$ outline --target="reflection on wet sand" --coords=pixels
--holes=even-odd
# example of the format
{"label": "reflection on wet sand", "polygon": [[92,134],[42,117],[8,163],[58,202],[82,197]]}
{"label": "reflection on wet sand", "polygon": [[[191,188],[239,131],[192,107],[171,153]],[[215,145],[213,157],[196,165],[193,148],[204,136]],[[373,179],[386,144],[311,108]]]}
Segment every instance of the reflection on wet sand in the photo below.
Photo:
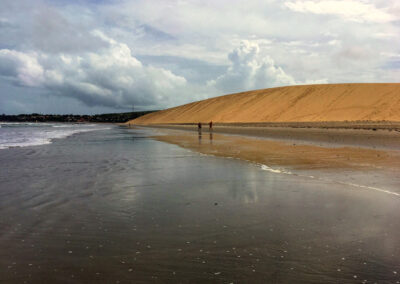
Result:
{"label": "reflection on wet sand", "polygon": [[[41,147],[0,151],[0,160],[7,162],[7,171],[0,171],[0,281],[7,283],[97,282],[102,283],[158,282],[167,283],[197,282],[236,283],[358,283],[363,282],[396,283],[399,279],[400,248],[398,208],[400,200],[393,196],[326,181],[265,171],[256,165],[235,160],[201,155],[172,145],[148,139],[142,130],[124,130],[116,128],[102,133],[85,133]],[[203,145],[210,145],[205,141],[208,135],[204,135]],[[214,146],[221,142],[214,137]]]}
{"label": "reflection on wet sand", "polygon": [[283,166],[300,169],[313,169],[334,168],[368,169],[385,168],[393,170],[400,170],[400,151],[396,150],[380,150],[352,147],[323,147],[304,144],[297,144],[295,141],[290,143],[270,140],[239,136],[230,136],[218,134],[210,137],[215,143],[211,146],[205,144],[200,147],[194,142],[194,137],[190,132],[186,132],[173,130],[162,130],[162,135],[152,136],[157,140],[174,144],[201,152],[207,154],[212,154],[225,157],[231,157],[254,162],[267,165]]}

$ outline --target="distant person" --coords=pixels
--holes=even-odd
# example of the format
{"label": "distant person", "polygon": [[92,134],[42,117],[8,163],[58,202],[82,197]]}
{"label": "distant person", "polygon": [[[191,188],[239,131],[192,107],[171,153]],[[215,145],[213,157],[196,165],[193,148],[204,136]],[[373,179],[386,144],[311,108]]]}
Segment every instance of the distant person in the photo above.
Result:
{"label": "distant person", "polygon": [[212,132],[213,128],[213,123],[211,120],[209,123],[209,131]]}
{"label": "distant person", "polygon": [[200,121],[198,124],[198,134],[199,144],[201,144],[202,134],[201,129],[202,131],[202,125]]}

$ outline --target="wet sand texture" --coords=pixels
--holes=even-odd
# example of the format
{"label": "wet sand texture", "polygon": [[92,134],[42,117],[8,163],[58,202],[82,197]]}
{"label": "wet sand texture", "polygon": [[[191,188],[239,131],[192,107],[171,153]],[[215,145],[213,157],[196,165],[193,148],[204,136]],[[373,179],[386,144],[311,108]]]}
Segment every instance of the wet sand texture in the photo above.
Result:
{"label": "wet sand texture", "polygon": [[167,135],[153,136],[157,140],[177,145],[203,153],[226,157],[231,157],[263,164],[269,165],[290,167],[311,169],[312,168],[334,168],[338,169],[351,168],[371,168],[384,167],[400,170],[400,151],[384,151],[369,149],[349,147],[322,147],[310,145],[292,143],[288,143],[245,137],[220,135],[216,134],[206,134],[199,136],[188,133],[175,132],[171,131]]}
{"label": "wet sand texture", "polygon": [[330,121],[378,121],[382,120],[393,121],[400,121],[400,83],[386,83],[384,84],[335,84],[292,86],[267,89],[252,91],[217,97],[172,108],[143,116],[129,122],[131,124],[189,123],[214,121],[219,123],[224,122],[228,123],[239,122],[307,122]]}
{"label": "wet sand texture", "polygon": [[[309,128],[258,126],[240,126],[233,124],[231,125],[218,125],[214,126],[212,132],[215,134],[229,134],[262,138],[273,140],[322,146],[344,146],[361,147],[375,149],[383,149],[400,150],[400,131],[392,131],[382,128],[376,131],[363,129],[335,128],[322,128],[318,125],[314,125]],[[197,132],[197,125],[184,125],[170,124],[168,125],[151,125],[146,127],[161,129],[182,130]],[[204,133],[209,132],[209,130],[206,126],[202,131]],[[384,123],[377,126],[374,127],[384,127]],[[352,125],[356,128],[356,123]]]}
{"label": "wet sand texture", "polygon": [[[0,283],[342,283],[395,283],[400,280],[400,238],[399,197],[371,190],[359,189],[334,182],[269,172],[256,165],[237,160],[206,156],[166,143],[147,138],[149,130],[113,128],[109,130],[83,133],[44,146],[8,149],[0,152],[0,159],[6,166],[0,172]],[[370,172],[361,171],[357,180],[374,179]],[[208,143],[204,135],[201,143]]]}

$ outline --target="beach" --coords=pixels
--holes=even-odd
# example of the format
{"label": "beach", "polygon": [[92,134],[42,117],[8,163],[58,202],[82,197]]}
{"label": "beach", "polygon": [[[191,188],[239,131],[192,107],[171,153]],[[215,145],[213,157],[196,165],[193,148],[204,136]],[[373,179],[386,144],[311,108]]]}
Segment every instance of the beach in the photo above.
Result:
{"label": "beach", "polygon": [[[196,131],[194,126],[163,125],[154,127],[159,130],[159,135],[152,137],[157,140],[177,145],[205,154],[222,157],[238,159],[256,164],[271,172],[286,174],[303,175],[312,178],[322,178],[336,181],[343,184],[380,191],[399,196],[400,180],[398,173],[400,169],[400,153],[398,143],[399,133],[393,133],[386,130],[381,131],[344,129],[310,129],[284,128],[280,127],[276,128],[229,126],[213,127],[212,131],[206,128],[200,131]],[[354,176],[366,176],[361,178]]]}
{"label": "beach", "polygon": [[[368,123],[364,122],[310,122],[306,123],[218,123],[213,125],[213,134],[228,134],[253,137],[262,138],[266,138],[270,140],[303,142],[309,144],[324,146],[344,146],[363,147],[373,149],[387,149],[400,150],[400,123],[396,122],[372,122]],[[162,124],[140,125],[138,126],[162,129],[169,129],[193,131],[197,131],[197,123],[186,124]],[[208,134],[209,130],[208,123],[203,123],[202,131]]]}
{"label": "beach", "polygon": [[[300,167],[298,163],[292,168],[281,164],[263,164],[195,149],[191,143],[210,145],[229,143],[231,137],[215,133],[211,141],[209,133],[204,132],[199,142],[198,132],[160,129],[138,128],[127,129],[115,126],[108,129],[78,133],[45,145],[13,148],[0,150],[0,159],[8,166],[0,172],[0,281],[7,283],[80,283],[84,282],[107,283],[249,283],[395,283],[400,280],[399,198],[396,178],[385,178],[380,174],[389,174],[385,170],[381,172],[359,167]],[[353,185],[364,184],[390,190],[386,192]],[[381,162],[397,168],[390,155]],[[163,141],[179,135],[182,142]],[[387,150],[361,149],[376,154]],[[245,137],[231,136],[237,139],[249,139]]]}
{"label": "beach", "polygon": [[344,0],[227,1],[59,0],[0,0],[0,284],[148,284],[371,284],[400,284],[400,1]]}

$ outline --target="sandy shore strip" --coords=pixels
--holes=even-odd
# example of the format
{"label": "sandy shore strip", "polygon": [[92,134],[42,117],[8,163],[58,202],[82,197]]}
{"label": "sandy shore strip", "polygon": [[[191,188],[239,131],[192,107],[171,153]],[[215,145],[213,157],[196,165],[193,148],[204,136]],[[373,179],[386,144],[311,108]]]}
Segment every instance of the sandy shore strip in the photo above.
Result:
{"label": "sandy shore strip", "polygon": [[262,164],[302,169],[351,168],[367,169],[386,168],[400,169],[400,151],[394,150],[382,150],[353,147],[323,147],[312,145],[298,144],[293,141],[273,141],[265,139],[257,139],[253,137],[226,135],[206,132],[200,135],[188,132],[162,129],[159,135],[152,137],[157,140],[178,145],[182,147],[197,151],[204,154],[210,154],[219,156],[236,158]]}
{"label": "sandy shore strip", "polygon": [[334,147],[323,147],[310,144],[299,144],[295,141],[277,141],[248,136],[228,135],[204,132],[200,135],[194,132],[168,129],[158,129],[159,134],[152,137],[156,140],[180,146],[203,154],[238,159],[258,164],[262,169],[279,174],[292,174],[311,178],[337,182],[339,184],[386,193],[400,197],[400,179],[398,175],[400,168],[400,150],[376,149],[361,147],[338,146]]}
{"label": "sandy shore strip", "polygon": [[[382,150],[400,150],[400,133],[397,129],[397,125],[388,123],[361,124],[357,123],[350,124],[348,123],[310,123],[292,124],[288,125],[284,124],[274,124],[274,126],[264,126],[264,124],[218,124],[213,126],[213,134],[230,134],[244,136],[248,136],[295,143],[300,144],[308,144],[316,146],[342,147],[344,146],[359,147]],[[185,124],[187,125],[174,124],[164,125],[144,125],[140,127],[148,127],[160,129],[169,129],[193,131],[197,131],[197,125]],[[202,133],[208,133],[208,125],[203,124]]]}

